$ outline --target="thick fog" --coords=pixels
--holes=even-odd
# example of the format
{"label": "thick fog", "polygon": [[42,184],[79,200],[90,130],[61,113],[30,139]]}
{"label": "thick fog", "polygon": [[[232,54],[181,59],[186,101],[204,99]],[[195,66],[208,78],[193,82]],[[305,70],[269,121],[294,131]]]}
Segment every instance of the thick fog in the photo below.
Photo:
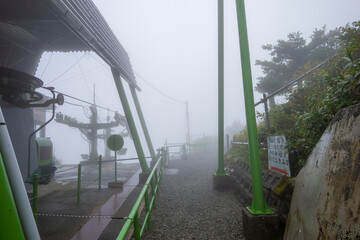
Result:
{"label": "thick fog", "polygon": [[[217,135],[217,0],[150,0],[146,1],[132,0],[95,0],[94,2],[129,55],[138,85],[142,90],[138,95],[154,147],[161,147],[167,138],[168,143],[186,142],[186,113],[185,100],[189,105],[190,127],[191,138],[195,139],[207,135]],[[320,0],[316,1],[262,0],[255,1],[245,0],[252,67],[253,84],[262,73],[260,67],[253,65],[256,59],[269,59],[269,54],[260,47],[267,43],[275,44],[278,39],[285,39],[290,32],[300,31],[308,39],[314,29],[326,25],[328,30],[340,27],[359,19],[360,0]],[[93,102],[93,86],[96,86],[96,104],[124,114],[109,67],[93,52],[80,52],[62,53],[43,53],[36,75],[44,81],[46,86],[54,86],[56,90],[87,101]],[[225,126],[230,126],[236,119],[245,125],[245,118],[236,15],[235,0],[225,2]],[[79,131],[53,121],[47,128],[47,135],[53,140],[57,157],[64,163],[75,163],[80,161],[80,153],[88,153],[89,145],[81,136]],[[79,121],[88,122],[89,105],[65,97],[65,101],[85,106],[75,106],[67,104],[57,107],[56,111],[74,117]],[[132,140],[125,138],[125,147],[129,148],[129,157],[135,156]],[[149,155],[141,127],[137,120],[137,128],[142,141],[145,154]],[[138,119],[127,84],[125,84],[134,119]],[[106,122],[107,110],[98,109],[99,117],[102,122]],[[104,144],[99,141],[99,153],[103,154]],[[262,96],[255,91],[255,102]],[[124,129],[120,127],[115,129],[114,133],[119,133]],[[263,107],[258,105],[257,110],[262,111]],[[114,115],[111,111],[110,116],[112,120]]]}

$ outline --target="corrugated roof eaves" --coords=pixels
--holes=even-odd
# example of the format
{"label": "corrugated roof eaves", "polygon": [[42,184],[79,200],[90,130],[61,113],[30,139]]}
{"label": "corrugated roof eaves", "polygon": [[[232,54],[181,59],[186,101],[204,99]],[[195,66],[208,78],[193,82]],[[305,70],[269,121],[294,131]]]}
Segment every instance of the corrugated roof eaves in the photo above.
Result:
{"label": "corrugated roof eaves", "polygon": [[[87,9],[83,8],[87,6],[79,4],[78,5],[76,1],[72,1],[76,7],[77,5],[79,11],[83,10],[82,11],[86,16],[87,14],[88,19],[93,20],[89,14],[87,13],[92,12],[94,17],[96,18],[94,22],[94,24],[101,25],[98,29],[102,34],[98,36],[100,38],[106,40],[103,42],[107,50],[110,54],[112,53],[113,57],[123,64],[123,66],[128,74],[134,79],[134,77],[131,64],[130,63],[129,58],[127,54],[120,43],[118,42],[116,37],[113,34],[108,25],[104,25],[106,24],[105,20],[101,14],[96,14],[94,11],[94,7],[88,6],[91,5],[89,1],[84,1],[85,5],[86,5],[90,8]],[[112,51],[112,49],[116,49],[121,52],[120,53],[123,58],[118,58],[119,55]],[[95,31],[93,31],[92,34],[97,35]],[[107,29],[111,31],[105,31],[105,29]],[[107,43],[111,44],[110,46],[106,46],[108,45]],[[89,28],[90,30],[93,28]]]}
{"label": "corrugated roof eaves", "polygon": [[[120,72],[123,77],[131,83],[136,85],[135,77],[127,54],[115,36],[112,32],[102,16],[92,2],[88,1],[66,1],[60,2],[55,0],[51,0],[58,10],[62,9],[62,14],[66,13],[65,19],[67,23],[73,27],[81,23],[82,28],[75,29],[86,42],[101,56],[107,57],[103,59]],[[97,17],[97,22],[88,15],[88,11],[79,9],[78,3],[82,8],[84,3],[86,3],[93,14],[93,17]],[[101,31],[101,35],[95,34],[97,33],[93,31],[94,25],[98,31]],[[103,50],[102,53],[98,49]],[[100,22],[102,26],[99,25]]]}

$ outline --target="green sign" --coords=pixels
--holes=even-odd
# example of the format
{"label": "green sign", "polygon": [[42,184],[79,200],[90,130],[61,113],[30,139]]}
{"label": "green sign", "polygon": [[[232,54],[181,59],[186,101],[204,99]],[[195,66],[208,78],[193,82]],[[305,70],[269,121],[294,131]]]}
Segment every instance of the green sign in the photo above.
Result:
{"label": "green sign", "polygon": [[124,139],[119,135],[112,135],[108,138],[107,143],[107,145],[110,150],[117,151],[121,149],[123,147],[124,143]]}

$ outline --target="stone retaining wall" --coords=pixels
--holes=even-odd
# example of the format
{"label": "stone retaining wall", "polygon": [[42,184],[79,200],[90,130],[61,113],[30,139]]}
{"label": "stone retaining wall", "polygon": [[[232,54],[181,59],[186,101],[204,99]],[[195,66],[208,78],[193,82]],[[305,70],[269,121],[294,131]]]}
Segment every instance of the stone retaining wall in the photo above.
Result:
{"label": "stone retaining wall", "polygon": [[[263,187],[264,197],[270,208],[271,208],[279,215],[281,223],[285,228],[286,221],[288,212],[290,207],[291,197],[294,185],[294,180],[285,176],[279,174],[268,170],[262,170]],[[231,177],[233,181],[236,194],[239,200],[244,206],[248,206],[251,204],[253,197],[252,189],[251,170],[250,165],[239,158],[229,155],[225,155],[225,164],[226,170]]]}

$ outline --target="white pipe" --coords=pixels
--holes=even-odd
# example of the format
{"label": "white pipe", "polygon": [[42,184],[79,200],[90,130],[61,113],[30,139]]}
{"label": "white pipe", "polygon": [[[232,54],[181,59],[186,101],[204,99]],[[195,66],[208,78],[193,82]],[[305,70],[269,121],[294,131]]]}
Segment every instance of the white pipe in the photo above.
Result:
{"label": "white pipe", "polygon": [[19,216],[26,239],[36,240],[40,240],[39,234],[34,218],[25,187],[22,176],[20,171],[15,153],[12,144],[1,108],[0,106],[0,150],[3,157],[3,160],[10,184]]}

